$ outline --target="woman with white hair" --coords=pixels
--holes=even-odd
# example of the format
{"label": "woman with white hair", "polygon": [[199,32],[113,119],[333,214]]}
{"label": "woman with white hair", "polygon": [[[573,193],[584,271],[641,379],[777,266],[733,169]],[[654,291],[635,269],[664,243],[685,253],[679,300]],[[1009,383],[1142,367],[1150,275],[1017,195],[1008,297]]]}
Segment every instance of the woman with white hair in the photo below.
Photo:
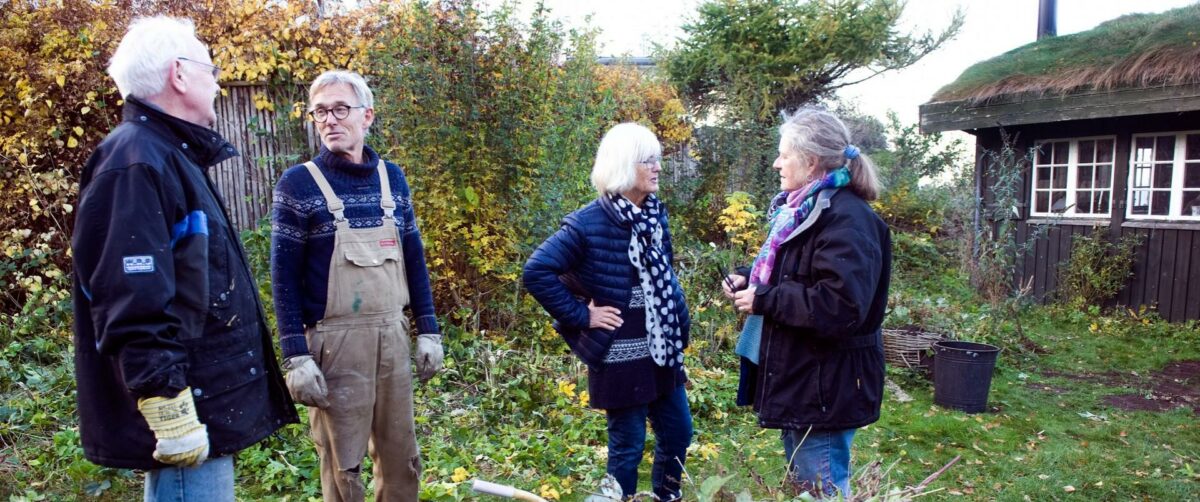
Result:
{"label": "woman with white hair", "polygon": [[666,210],[656,196],[661,168],[661,146],[649,128],[626,122],[610,129],[600,143],[591,177],[600,197],[563,219],[562,227],[535,251],[525,266],[523,280],[528,290],[554,318],[557,329],[577,356],[587,364],[591,406],[606,411],[609,449],[607,471],[617,480],[626,496],[636,494],[638,469],[644,447],[646,418],[650,420],[656,440],[651,482],[654,494],[662,500],[680,500],[682,469],[692,434],[692,419],[684,388],[683,351],[688,346],[689,318],[682,292],[671,265],[673,254]]}
{"label": "woman with white hair", "polygon": [[820,496],[840,494],[849,499],[850,447],[856,429],[879,420],[884,364],[880,329],[887,304],[891,257],[890,230],[868,205],[881,191],[874,164],[852,144],[848,129],[836,116],[824,110],[803,109],[788,117],[780,128],[779,155],[772,167],[780,173],[780,192],[770,204],[768,236],[751,266],[727,277],[722,287],[739,312],[750,313],[736,348],[743,361],[737,404],[752,404],[763,427],[780,429],[791,481],[801,490]]}

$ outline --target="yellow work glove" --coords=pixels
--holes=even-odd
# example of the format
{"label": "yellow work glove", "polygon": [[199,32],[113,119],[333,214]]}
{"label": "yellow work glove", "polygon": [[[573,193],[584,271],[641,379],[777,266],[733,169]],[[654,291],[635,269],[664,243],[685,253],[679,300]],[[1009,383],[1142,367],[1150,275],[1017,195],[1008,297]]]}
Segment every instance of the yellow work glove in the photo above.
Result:
{"label": "yellow work glove", "polygon": [[327,409],[329,405],[326,382],[320,369],[311,355],[302,355],[289,358],[284,362],[284,367],[287,371],[285,378],[286,385],[294,400],[304,405]]}
{"label": "yellow work glove", "polygon": [[417,342],[416,359],[415,364],[419,378],[423,381],[425,381],[433,377],[436,373],[442,369],[444,356],[441,341],[441,336],[437,334],[422,334],[417,336]]}
{"label": "yellow work glove", "polygon": [[153,453],[153,458],[163,463],[184,467],[194,467],[203,463],[207,458],[210,448],[206,427],[198,419],[190,387],[179,392],[176,396],[171,398],[157,397],[146,398],[138,400],[138,409],[145,419],[157,439],[156,448]]}

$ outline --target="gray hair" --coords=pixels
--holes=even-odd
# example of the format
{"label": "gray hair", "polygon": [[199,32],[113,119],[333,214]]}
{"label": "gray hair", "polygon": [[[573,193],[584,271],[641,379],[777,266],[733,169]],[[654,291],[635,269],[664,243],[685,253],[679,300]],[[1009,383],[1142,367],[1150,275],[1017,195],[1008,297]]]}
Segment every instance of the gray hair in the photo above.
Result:
{"label": "gray hair", "polygon": [[591,175],[591,182],[600,194],[621,193],[634,187],[637,177],[637,164],[649,157],[661,155],[661,145],[652,131],[642,125],[630,122],[616,125],[605,134],[599,145]]}
{"label": "gray hair", "polygon": [[189,19],[157,16],[134,19],[109,61],[107,72],[115,82],[122,97],[133,96],[143,98],[155,96],[165,88],[169,67],[177,57],[197,58],[199,52],[207,52],[206,46],[196,38],[194,23]]}
{"label": "gray hair", "polygon": [[851,174],[850,188],[867,201],[877,199],[882,188],[875,165],[865,153],[859,153],[852,159],[847,158],[846,151],[848,146],[852,145],[850,132],[843,122],[835,115],[825,110],[817,108],[802,108],[790,115],[785,113],[784,122],[779,128],[781,145],[797,153],[807,155],[815,159],[817,172],[821,174],[846,165]]}
{"label": "gray hair", "polygon": [[344,84],[349,85],[360,102],[359,104],[368,108],[373,108],[373,94],[365,80],[360,74],[345,70],[330,70],[319,75],[312,83],[309,90],[309,96],[310,106],[314,95],[321,90],[327,87],[340,84]]}

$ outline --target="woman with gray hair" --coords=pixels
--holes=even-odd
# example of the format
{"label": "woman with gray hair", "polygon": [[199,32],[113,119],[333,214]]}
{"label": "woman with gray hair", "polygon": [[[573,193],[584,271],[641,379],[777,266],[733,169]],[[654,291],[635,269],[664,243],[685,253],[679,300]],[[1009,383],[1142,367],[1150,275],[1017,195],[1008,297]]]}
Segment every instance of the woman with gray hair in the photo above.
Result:
{"label": "woman with gray hair", "polygon": [[661,165],[661,146],[651,130],[631,122],[614,126],[601,141],[590,178],[600,197],[563,219],[562,227],[534,252],[524,268],[524,285],[556,321],[555,326],[575,354],[587,364],[591,406],[606,411],[609,449],[607,471],[618,481],[625,496],[636,494],[638,469],[644,447],[647,417],[657,437],[650,483],[659,500],[680,500],[682,469],[692,434],[692,420],[684,387],[683,352],[688,345],[689,319],[684,297],[672,267],[673,253],[665,208],[656,196]]}
{"label": "woman with gray hair", "polygon": [[880,329],[887,305],[891,257],[890,230],[866,202],[877,198],[880,186],[874,164],[852,144],[848,129],[836,116],[824,110],[803,109],[786,118],[780,129],[779,154],[772,167],[780,173],[780,192],[770,204],[768,235],[752,265],[726,277],[722,289],[738,311],[750,314],[735,349],[742,361],[738,405],[753,405],[762,427],[780,429],[790,479],[801,490],[820,496],[840,494],[849,499],[850,445],[857,428],[878,421],[882,395],[884,363]]}

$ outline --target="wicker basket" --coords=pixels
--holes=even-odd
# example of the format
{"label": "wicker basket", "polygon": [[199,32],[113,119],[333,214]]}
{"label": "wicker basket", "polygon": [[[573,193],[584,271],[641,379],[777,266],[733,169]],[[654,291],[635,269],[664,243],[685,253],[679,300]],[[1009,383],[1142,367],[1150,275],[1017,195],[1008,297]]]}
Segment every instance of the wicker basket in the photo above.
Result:
{"label": "wicker basket", "polygon": [[929,369],[930,357],[924,353],[930,348],[934,342],[948,338],[942,335],[915,330],[882,329],[885,360],[887,363],[912,369]]}

